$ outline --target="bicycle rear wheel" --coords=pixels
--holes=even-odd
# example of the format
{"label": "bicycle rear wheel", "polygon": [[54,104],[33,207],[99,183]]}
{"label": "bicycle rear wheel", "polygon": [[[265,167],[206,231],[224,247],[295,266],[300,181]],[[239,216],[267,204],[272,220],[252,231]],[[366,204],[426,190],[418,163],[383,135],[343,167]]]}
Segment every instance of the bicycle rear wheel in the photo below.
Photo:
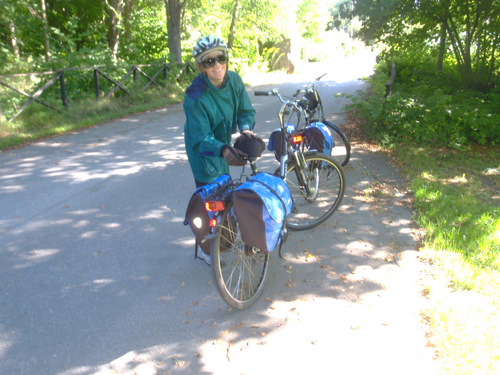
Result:
{"label": "bicycle rear wheel", "polygon": [[290,190],[293,200],[293,207],[292,212],[287,218],[287,227],[292,230],[304,230],[312,228],[322,223],[330,217],[339,206],[344,195],[345,187],[345,176],[342,168],[339,163],[331,156],[315,152],[303,154],[304,160],[304,167],[293,162],[288,165],[287,174],[285,181]]}
{"label": "bicycle rear wheel", "polygon": [[351,151],[351,145],[347,137],[337,125],[325,120],[321,122],[323,122],[331,131],[334,143],[334,146],[330,154],[337,159],[340,163],[343,166],[347,165],[350,159]]}
{"label": "bicycle rear wheel", "polygon": [[270,258],[270,254],[255,248],[247,246],[242,240],[238,224],[232,208],[232,202],[228,202],[224,211],[211,248],[212,264],[212,270],[216,286],[223,300],[230,306],[237,309],[244,309],[249,307],[258,299],[264,288],[268,275]]}

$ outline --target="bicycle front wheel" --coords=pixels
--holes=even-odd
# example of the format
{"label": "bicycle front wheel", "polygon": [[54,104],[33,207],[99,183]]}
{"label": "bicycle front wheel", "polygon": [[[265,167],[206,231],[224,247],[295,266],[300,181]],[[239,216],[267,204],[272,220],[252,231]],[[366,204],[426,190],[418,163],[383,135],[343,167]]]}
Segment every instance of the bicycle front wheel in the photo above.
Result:
{"label": "bicycle front wheel", "polygon": [[344,195],[345,187],[345,176],[342,168],[339,163],[331,156],[315,152],[302,154],[304,163],[299,163],[293,162],[288,165],[287,174],[285,181],[290,190],[293,200],[293,205],[292,212],[287,218],[287,227],[292,230],[304,230],[312,228],[322,223],[330,217],[339,206]]}
{"label": "bicycle front wheel", "polygon": [[329,129],[333,138],[334,146],[330,154],[339,161],[342,166],[347,165],[350,159],[351,153],[351,146],[350,142],[347,137],[337,125],[325,120],[321,122],[323,122]]}
{"label": "bicycle front wheel", "polygon": [[270,258],[270,254],[253,247],[247,246],[242,240],[238,224],[232,208],[232,202],[228,202],[216,232],[216,236],[212,244],[211,253],[213,274],[216,286],[223,300],[230,306],[237,309],[244,309],[249,307],[258,299],[264,288],[268,275]]}

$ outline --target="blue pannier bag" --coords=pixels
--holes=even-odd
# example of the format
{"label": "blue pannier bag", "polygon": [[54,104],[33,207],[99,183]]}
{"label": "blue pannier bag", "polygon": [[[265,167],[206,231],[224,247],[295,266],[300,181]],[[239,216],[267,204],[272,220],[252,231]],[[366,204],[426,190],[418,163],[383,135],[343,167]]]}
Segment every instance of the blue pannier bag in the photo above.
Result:
{"label": "blue pannier bag", "polygon": [[330,129],[324,124],[320,122],[315,122],[306,127],[306,143],[309,150],[317,150],[318,152],[330,155],[334,145],[333,137],[332,137]]}
{"label": "blue pannier bag", "polygon": [[[280,161],[283,154],[283,133],[280,127],[271,133],[269,140],[268,146],[268,150],[274,152],[276,160]],[[295,131],[295,125],[287,123],[286,126],[288,134]]]}
{"label": "blue pannier bag", "polygon": [[280,244],[284,241],[285,227],[285,220],[292,210],[292,198],[288,187],[284,181],[280,178],[267,173],[259,173],[248,181],[239,186],[233,193],[233,207],[240,230],[241,236],[244,243],[250,247],[254,247],[266,252],[271,252]]}
{"label": "blue pannier bag", "polygon": [[232,183],[231,175],[225,174],[215,179],[213,182],[196,189],[191,198],[188,204],[185,217],[184,225],[189,225],[196,238],[196,242],[206,254],[210,254],[211,241],[210,241],[205,238],[211,232],[210,224],[210,220],[214,218],[215,212],[209,212],[206,208],[206,198],[220,189],[224,185]]}

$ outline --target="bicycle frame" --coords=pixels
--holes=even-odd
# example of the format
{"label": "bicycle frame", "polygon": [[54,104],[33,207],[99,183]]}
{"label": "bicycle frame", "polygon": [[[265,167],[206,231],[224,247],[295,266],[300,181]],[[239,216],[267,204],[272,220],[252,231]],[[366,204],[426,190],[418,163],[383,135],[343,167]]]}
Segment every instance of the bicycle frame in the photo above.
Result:
{"label": "bicycle frame", "polygon": [[299,104],[299,100],[285,100],[277,89],[270,91],[255,91],[255,95],[266,96],[277,96],[282,103],[282,105],[278,113],[281,131],[283,132],[282,145],[282,150],[288,150],[284,152],[280,159],[279,175],[285,182],[287,175],[287,167],[291,158],[301,167],[299,169],[300,173],[297,177],[301,184],[305,189],[308,195],[310,195],[309,184],[306,183],[306,178],[303,171],[307,168],[304,157],[304,152],[299,149],[303,139],[303,133],[295,133],[301,137],[301,139],[295,142],[291,137],[295,134],[289,132],[285,121],[285,116],[288,115],[290,110],[297,115],[299,122],[301,117],[306,115],[305,111]]}

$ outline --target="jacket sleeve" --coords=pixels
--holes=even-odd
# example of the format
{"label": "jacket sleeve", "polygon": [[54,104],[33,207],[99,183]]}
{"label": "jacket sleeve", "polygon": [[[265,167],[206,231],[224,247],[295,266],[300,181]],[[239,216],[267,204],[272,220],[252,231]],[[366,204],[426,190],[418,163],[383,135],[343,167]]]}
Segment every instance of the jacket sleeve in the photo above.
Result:
{"label": "jacket sleeve", "polygon": [[191,102],[190,109],[186,111],[186,122],[189,140],[194,152],[202,156],[220,156],[221,149],[225,144],[215,139],[210,123],[207,112],[203,105],[199,101]]}
{"label": "jacket sleeve", "polygon": [[237,110],[237,119],[238,127],[240,131],[247,130],[252,130],[255,124],[255,109],[254,109],[241,77],[237,74],[238,82],[237,87],[239,95],[239,106]]}

